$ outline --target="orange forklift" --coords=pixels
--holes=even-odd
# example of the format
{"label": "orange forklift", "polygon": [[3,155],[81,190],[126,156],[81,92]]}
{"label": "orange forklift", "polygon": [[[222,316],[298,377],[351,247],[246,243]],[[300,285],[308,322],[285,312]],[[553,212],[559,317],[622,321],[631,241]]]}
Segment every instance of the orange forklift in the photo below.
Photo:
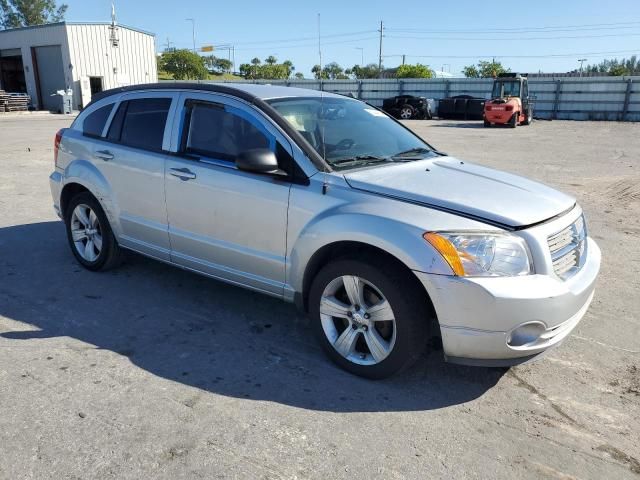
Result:
{"label": "orange forklift", "polygon": [[484,111],[484,127],[489,127],[493,125],[507,125],[512,128],[516,128],[517,124],[524,125],[530,125],[533,120],[533,97],[529,97],[529,92],[527,74],[509,73],[501,73],[494,81],[491,100],[485,102]]}

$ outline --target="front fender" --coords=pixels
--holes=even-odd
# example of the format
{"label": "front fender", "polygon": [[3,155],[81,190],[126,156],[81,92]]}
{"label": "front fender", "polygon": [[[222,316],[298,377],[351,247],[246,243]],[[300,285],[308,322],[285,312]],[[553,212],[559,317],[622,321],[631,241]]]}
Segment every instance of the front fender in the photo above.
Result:
{"label": "front fender", "polygon": [[427,242],[422,237],[424,230],[415,226],[388,218],[367,213],[345,212],[339,208],[327,211],[307,224],[299,235],[290,252],[288,284],[297,292],[303,291],[305,269],[314,254],[327,245],[345,241],[358,242],[382,249],[396,258],[412,270],[429,273],[451,275],[452,271],[441,255]]}
{"label": "front fender", "polygon": [[119,217],[117,207],[112,200],[114,197],[110,184],[101,172],[89,161],[80,159],[72,162],[64,169],[64,186],[72,184],[78,184],[84,187],[93,195],[97,198],[106,214],[112,229],[117,236],[120,232],[120,225],[118,221]]}

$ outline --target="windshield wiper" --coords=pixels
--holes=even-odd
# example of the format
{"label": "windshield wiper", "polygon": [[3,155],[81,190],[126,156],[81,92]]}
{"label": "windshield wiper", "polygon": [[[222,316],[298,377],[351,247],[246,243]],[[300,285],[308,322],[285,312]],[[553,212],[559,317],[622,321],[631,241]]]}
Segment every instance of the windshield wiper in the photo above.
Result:
{"label": "windshield wiper", "polygon": [[330,163],[335,166],[350,164],[361,165],[376,163],[381,162],[387,162],[391,160],[389,158],[372,155],[368,154],[364,154],[332,161]]}
{"label": "windshield wiper", "polygon": [[397,159],[405,157],[413,157],[414,155],[432,153],[436,155],[442,156],[446,156],[448,154],[436,150],[423,147],[414,148],[404,151],[400,152],[396,154],[391,157],[393,159]]}

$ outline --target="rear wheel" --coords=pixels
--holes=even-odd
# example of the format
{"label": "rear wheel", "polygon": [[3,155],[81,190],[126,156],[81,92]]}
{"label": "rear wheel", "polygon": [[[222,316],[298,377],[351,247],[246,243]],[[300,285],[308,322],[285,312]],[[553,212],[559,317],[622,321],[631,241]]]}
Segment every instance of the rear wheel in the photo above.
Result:
{"label": "rear wheel", "polygon": [[405,104],[400,109],[399,115],[401,119],[406,120],[413,118],[415,114],[415,110],[411,105]]}
{"label": "rear wheel", "polygon": [[511,128],[515,128],[517,127],[519,115],[520,115],[519,112],[515,112],[517,113],[514,113],[510,120],[509,119],[508,126]]}
{"label": "rear wheel", "polygon": [[73,254],[82,266],[92,271],[107,270],[118,265],[121,257],[121,251],[116,241],[106,216],[98,201],[89,192],[83,192],[73,197],[66,208],[65,219],[68,241]]}
{"label": "rear wheel", "polygon": [[484,120],[484,127],[487,128],[491,127],[491,123],[485,119]]}
{"label": "rear wheel", "polygon": [[523,125],[530,125],[533,121],[533,113],[532,108],[528,108],[526,112],[525,120],[523,121]]}
{"label": "rear wheel", "polygon": [[378,268],[365,261],[344,259],[330,263],[321,270],[313,281],[309,298],[313,327],[320,342],[329,357],[342,368],[354,374],[373,379],[380,379],[391,375],[412,364],[426,348],[430,318],[426,306],[424,295],[393,263]]}

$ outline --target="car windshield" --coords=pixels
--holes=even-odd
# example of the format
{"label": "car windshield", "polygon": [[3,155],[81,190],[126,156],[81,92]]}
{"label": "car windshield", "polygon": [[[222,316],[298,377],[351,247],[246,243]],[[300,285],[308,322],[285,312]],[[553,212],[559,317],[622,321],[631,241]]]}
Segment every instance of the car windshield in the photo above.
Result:
{"label": "car windshield", "polygon": [[508,97],[508,96],[515,97],[520,97],[520,81],[503,81],[501,82],[495,82],[492,96],[493,98]]}
{"label": "car windshield", "polygon": [[351,168],[367,164],[400,161],[411,161],[438,154],[433,148],[382,112],[367,104],[353,99],[329,97],[322,98],[318,97],[309,98],[296,97],[270,100],[269,102],[293,128],[297,130],[331,166],[338,169]]}

